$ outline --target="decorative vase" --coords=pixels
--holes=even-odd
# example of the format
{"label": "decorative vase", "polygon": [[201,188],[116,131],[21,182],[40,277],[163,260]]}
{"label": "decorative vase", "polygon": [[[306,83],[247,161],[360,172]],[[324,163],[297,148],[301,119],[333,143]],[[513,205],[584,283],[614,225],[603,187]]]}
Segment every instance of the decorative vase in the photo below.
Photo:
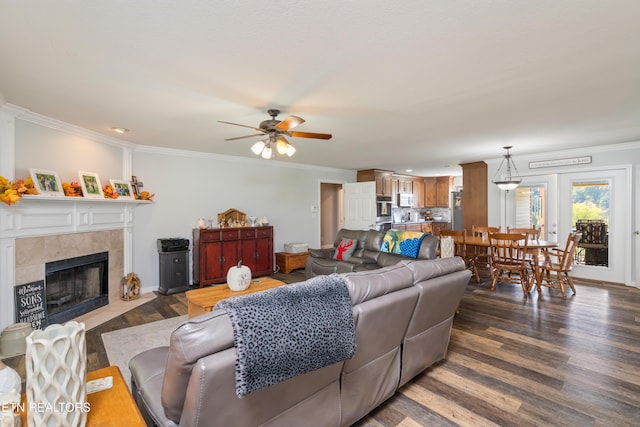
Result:
{"label": "decorative vase", "polygon": [[27,416],[27,425],[35,426],[58,427],[56,426],[85,427],[88,409],[86,398],[86,358],[85,325],[71,320],[63,325],[57,324],[51,325],[44,330],[35,330],[26,338],[27,344],[25,361],[27,378],[26,385],[26,397],[30,409]]}
{"label": "decorative vase", "polygon": [[249,267],[242,265],[242,261],[239,261],[237,266],[230,268],[227,274],[227,283],[229,287],[232,291],[240,291],[245,290],[249,287],[251,280],[251,271]]}

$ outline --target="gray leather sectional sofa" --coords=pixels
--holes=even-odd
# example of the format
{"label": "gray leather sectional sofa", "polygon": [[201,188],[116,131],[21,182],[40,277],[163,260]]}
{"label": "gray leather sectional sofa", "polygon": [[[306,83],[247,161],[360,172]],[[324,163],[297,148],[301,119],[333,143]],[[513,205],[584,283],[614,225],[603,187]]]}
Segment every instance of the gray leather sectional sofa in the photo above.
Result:
{"label": "gray leather sectional sofa", "polygon": [[130,365],[133,395],[149,425],[170,426],[285,426],[298,425],[321,426],[348,426],[360,419],[395,393],[397,389],[419,373],[446,356],[453,319],[471,275],[460,257],[421,261],[404,261],[391,266],[374,270],[344,274],[351,302],[355,326],[356,352],[350,359],[306,373],[238,398],[235,392],[235,352],[232,325],[227,312],[215,309],[211,312],[188,320],[172,333],[170,345],[146,351],[132,358]]}
{"label": "gray leather sectional sofa", "polygon": [[[340,229],[336,237],[333,248],[319,249],[309,249],[310,255],[307,259],[305,270],[306,277],[310,278],[319,275],[326,275],[334,273],[341,273],[373,270],[396,264],[401,261],[413,259],[402,255],[380,252],[386,231],[370,230],[366,231],[358,230]],[[417,259],[429,260],[437,258],[438,238],[433,235],[428,235],[422,240]],[[357,240],[358,244],[355,250],[351,256],[341,261],[332,258],[342,238]]]}

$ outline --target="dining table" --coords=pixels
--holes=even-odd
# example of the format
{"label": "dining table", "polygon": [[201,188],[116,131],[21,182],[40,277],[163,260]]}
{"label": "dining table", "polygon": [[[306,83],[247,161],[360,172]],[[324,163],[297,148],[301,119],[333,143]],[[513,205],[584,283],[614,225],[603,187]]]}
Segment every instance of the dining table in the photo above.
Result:
{"label": "dining table", "polygon": [[[554,241],[534,239],[528,239],[527,244],[527,250],[533,257],[535,261],[533,264],[535,283],[538,289],[540,289],[542,279],[539,266],[539,261],[540,251],[544,251],[558,246],[558,243]],[[478,236],[467,236],[463,242],[467,246],[490,247],[491,245],[490,237]],[[529,287],[529,292],[532,289],[534,282],[532,282]]]}

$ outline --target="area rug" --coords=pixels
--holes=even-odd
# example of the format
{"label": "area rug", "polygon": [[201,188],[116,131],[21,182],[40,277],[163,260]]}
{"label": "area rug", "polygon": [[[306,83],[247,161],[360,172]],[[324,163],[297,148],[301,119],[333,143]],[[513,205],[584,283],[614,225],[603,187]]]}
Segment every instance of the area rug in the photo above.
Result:
{"label": "area rug", "polygon": [[130,372],[128,367],[129,361],[132,357],[146,350],[160,346],[164,346],[169,345],[170,334],[182,323],[187,320],[187,316],[185,315],[123,329],[105,333],[102,334],[103,344],[105,348],[110,365],[117,365],[130,388]]}

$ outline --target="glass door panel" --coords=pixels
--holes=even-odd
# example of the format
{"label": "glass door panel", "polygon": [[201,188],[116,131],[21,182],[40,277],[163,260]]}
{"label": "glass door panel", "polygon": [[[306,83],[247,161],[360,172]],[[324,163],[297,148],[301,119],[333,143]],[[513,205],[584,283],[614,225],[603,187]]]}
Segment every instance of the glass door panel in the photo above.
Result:
{"label": "glass door panel", "polygon": [[625,283],[626,266],[630,263],[629,250],[630,240],[626,237],[627,223],[627,213],[630,209],[627,182],[627,171],[623,169],[559,174],[559,224],[558,231],[560,236],[559,240],[564,242],[570,232],[579,230],[583,232],[583,238],[575,258],[572,272],[572,276],[619,283]]}
{"label": "glass door panel", "polygon": [[535,228],[541,230],[540,235],[540,240],[547,240],[546,225],[545,226],[546,216],[546,186],[533,184],[521,186],[515,189],[515,199],[516,203],[515,212],[515,228]]}

